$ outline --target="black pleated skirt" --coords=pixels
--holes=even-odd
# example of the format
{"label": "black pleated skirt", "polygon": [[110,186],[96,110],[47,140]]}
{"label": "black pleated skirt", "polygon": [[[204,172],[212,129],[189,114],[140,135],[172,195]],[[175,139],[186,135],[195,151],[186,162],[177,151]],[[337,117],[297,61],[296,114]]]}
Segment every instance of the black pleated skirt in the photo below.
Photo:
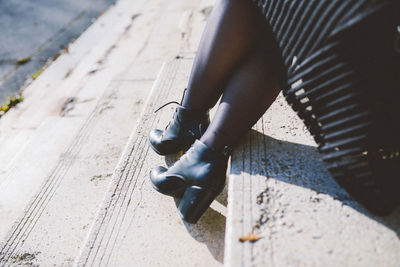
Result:
{"label": "black pleated skirt", "polygon": [[260,8],[270,27],[275,41],[280,50],[282,73],[282,88],[286,99],[306,125],[318,144],[324,160],[333,176],[354,198],[378,215],[389,214],[400,202],[400,40],[400,0],[261,0],[253,2]]}

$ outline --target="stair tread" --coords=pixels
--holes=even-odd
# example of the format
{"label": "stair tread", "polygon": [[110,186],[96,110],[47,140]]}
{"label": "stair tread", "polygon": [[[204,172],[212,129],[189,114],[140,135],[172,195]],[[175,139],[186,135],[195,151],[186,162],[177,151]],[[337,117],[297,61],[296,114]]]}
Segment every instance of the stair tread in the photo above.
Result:
{"label": "stair tread", "polygon": [[[242,264],[254,266],[283,266],[298,265],[311,266],[315,265],[332,266],[396,266],[400,260],[400,241],[398,236],[400,231],[400,210],[386,218],[376,218],[348,196],[345,190],[340,187],[329,174],[318,153],[314,142],[297,116],[280,96],[234,152],[232,157],[229,190],[225,260],[226,266],[238,266]],[[239,238],[253,232],[263,238],[255,242],[239,242]]]}
{"label": "stair tread", "polygon": [[[70,266],[77,256],[109,184],[115,166],[132,130],[137,124],[146,99],[163,61],[174,58],[181,52],[183,58],[193,59],[193,42],[198,41],[197,33],[204,27],[204,16],[198,9],[211,4],[209,0],[194,3],[178,1],[137,1],[133,4],[129,1],[121,0],[108,12],[96,22],[90,34],[85,33],[72,46],[69,54],[63,55],[46,70],[25,92],[26,100],[1,119],[0,127],[12,128],[19,132],[28,131],[29,142],[8,165],[1,179],[5,177],[11,184],[19,199],[13,203],[13,217],[7,217],[5,210],[0,209],[0,218],[7,218],[1,222],[0,234],[6,235],[0,247],[0,260],[1,264],[62,265]],[[14,200],[7,195],[0,197],[1,207],[5,207]],[[106,23],[105,36],[94,42],[102,28],[102,23]],[[185,23],[190,29],[178,27],[182,17],[191,17]],[[27,185],[28,194],[23,194],[18,185]],[[63,77],[69,68],[73,68],[69,77]],[[2,135],[5,143],[11,140],[8,136]],[[110,21],[116,21],[112,27],[107,28]],[[101,66],[96,63],[101,59],[105,60]],[[12,192],[9,186],[0,189]],[[70,97],[73,104],[65,106]],[[87,74],[93,68],[98,68],[91,74]],[[108,20],[102,21],[104,16],[109,16]],[[85,42],[93,46],[91,50]],[[36,110],[37,101],[41,103]],[[67,107],[63,113],[62,106]],[[30,256],[26,261],[24,255]]]}
{"label": "stair tread", "polygon": [[147,134],[152,128],[163,128],[172,116],[174,108],[166,108],[161,112],[154,114],[155,108],[170,100],[175,100],[180,98],[188,77],[192,60],[179,59],[165,65],[152,90],[153,92],[136,130],[132,134],[124,153],[113,176],[111,186],[93,225],[85,247],[77,264],[78,266],[91,265],[95,266],[102,265],[129,266],[133,263],[139,266],[153,266],[161,263],[166,266],[187,266],[195,264],[202,266],[220,266],[222,260],[224,241],[225,217],[219,212],[209,209],[197,225],[191,225],[181,221],[177,212],[176,204],[172,198],[158,193],[151,187],[148,177],[149,170],[156,165],[170,165],[178,156],[161,157],[150,149],[147,140]]}
{"label": "stair tread", "polygon": [[37,133],[37,137],[32,139],[32,143],[24,153],[24,158],[18,160],[14,172],[12,169],[6,179],[9,183],[0,188],[1,192],[0,201],[12,211],[13,216],[6,216],[7,221],[1,221],[1,226],[8,226],[18,218],[6,237],[0,253],[2,257],[1,262],[10,262],[27,252],[35,255],[35,263],[50,264],[68,264],[77,254],[98,206],[107,187],[112,173],[131,130],[138,119],[140,110],[143,104],[131,105],[146,97],[148,89],[151,85],[150,81],[123,82],[111,83],[92,112],[80,127],[77,127],[76,117],[64,118],[56,118],[47,122],[44,129]]}
{"label": "stair tread", "polygon": [[0,239],[3,240],[13,224],[23,211],[27,203],[33,196],[40,186],[49,168],[56,163],[59,156],[65,150],[66,142],[71,140],[69,132],[72,131],[75,120],[71,119],[55,117],[50,117],[37,129],[34,135],[28,143],[22,150],[9,164],[5,165],[0,176],[0,225],[2,226],[0,230]]}
{"label": "stair tread", "polygon": [[[125,36],[138,31],[133,27],[127,32],[126,27],[131,26],[136,22],[131,19],[132,15],[143,11],[143,5],[149,1],[139,0],[133,5],[128,0],[121,0],[106,12],[77,39],[68,45],[68,53],[61,53],[59,57],[46,68],[44,72],[23,91],[24,100],[2,117],[0,123],[1,129],[13,129],[17,130],[30,129],[37,129],[47,117],[58,115],[65,100],[70,97],[74,97],[81,92],[89,89],[96,90],[98,96],[105,89],[110,81],[118,74],[125,70],[132,62],[134,57],[120,56],[116,65],[111,68],[109,66],[109,56],[115,46],[128,42],[135,43],[130,46],[132,54],[136,52],[144,42],[133,41]],[[153,7],[154,3],[159,1],[152,1],[149,5]]]}

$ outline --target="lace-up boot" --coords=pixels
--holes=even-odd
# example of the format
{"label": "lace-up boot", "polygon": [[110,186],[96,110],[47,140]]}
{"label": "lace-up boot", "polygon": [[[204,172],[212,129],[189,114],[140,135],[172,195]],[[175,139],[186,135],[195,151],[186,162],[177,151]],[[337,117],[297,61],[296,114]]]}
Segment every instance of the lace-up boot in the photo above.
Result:
{"label": "lace-up boot", "polygon": [[194,142],[194,141],[202,136],[206,130],[210,122],[209,117],[209,111],[195,110],[183,107],[179,102],[170,102],[155,111],[156,112],[167,105],[174,103],[178,105],[172,119],[164,130],[154,129],[150,132],[148,137],[151,146],[154,151],[160,155],[164,155],[173,154],[178,152],[187,150]]}

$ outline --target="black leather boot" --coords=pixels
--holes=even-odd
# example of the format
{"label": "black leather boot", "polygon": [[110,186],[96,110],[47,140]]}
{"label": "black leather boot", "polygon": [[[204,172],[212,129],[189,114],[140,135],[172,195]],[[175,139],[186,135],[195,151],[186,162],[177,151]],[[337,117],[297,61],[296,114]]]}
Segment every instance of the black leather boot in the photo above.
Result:
{"label": "black leather boot", "polygon": [[168,169],[160,166],[153,168],[150,173],[150,179],[154,188],[161,193],[178,198],[182,198],[179,205],[178,209],[183,220],[190,223],[196,223],[212,202],[222,191],[225,185],[227,165],[230,151],[226,149],[224,153],[214,151],[201,142],[196,140],[190,149],[172,166]]}
{"label": "black leather boot", "polygon": [[195,140],[200,138],[206,130],[210,122],[209,119],[209,111],[203,111],[193,110],[180,106],[180,104],[176,102],[171,102],[166,104],[175,103],[179,105],[174,114],[172,119],[164,131],[157,129],[152,130],[149,134],[149,141],[152,148],[157,154],[164,155],[173,154],[178,152],[187,150],[192,145]]}

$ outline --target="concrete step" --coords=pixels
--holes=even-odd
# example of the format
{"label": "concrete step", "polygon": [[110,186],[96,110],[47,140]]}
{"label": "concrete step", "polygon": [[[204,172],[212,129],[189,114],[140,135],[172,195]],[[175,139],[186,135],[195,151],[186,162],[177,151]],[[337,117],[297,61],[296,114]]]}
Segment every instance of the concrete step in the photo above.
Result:
{"label": "concrete step", "polygon": [[[10,164],[23,149],[30,139],[34,136],[36,131],[49,117],[62,116],[70,116],[72,109],[79,109],[79,113],[75,112],[73,116],[81,118],[81,122],[76,123],[77,128],[91,111],[111,80],[124,70],[135,60],[134,56],[118,55],[112,51],[114,46],[119,45],[125,47],[124,53],[129,46],[134,54],[141,49],[145,41],[137,41],[132,38],[127,38],[129,34],[140,32],[142,37],[150,36],[145,29],[138,31],[140,24],[133,26],[132,16],[141,12],[144,1],[136,1],[134,6],[128,1],[121,0],[108,11],[73,43],[69,45],[69,52],[62,55],[45,70],[41,76],[22,92],[25,100],[0,119],[0,157],[1,163],[0,170],[4,176]],[[114,67],[105,69],[106,64],[117,62]],[[153,1],[148,5],[152,8],[160,1]],[[149,14],[150,18],[142,22],[147,24],[153,17]],[[82,98],[78,99],[77,94],[81,94]],[[137,44],[136,48],[132,43]]]}
{"label": "concrete step", "polygon": [[0,176],[0,226],[0,240],[4,240],[6,235],[22,212],[29,201],[40,187],[46,175],[56,162],[71,140],[71,132],[77,119],[69,118],[50,117],[37,129],[35,134],[21,152],[17,154],[9,164],[5,165]]}
{"label": "concrete step", "polygon": [[182,59],[177,59],[165,65],[153,87],[152,92],[137,128],[132,134],[116,169],[114,173],[110,187],[88,237],[86,244],[76,265],[81,266],[197,266],[222,266],[225,227],[224,200],[215,201],[213,205],[196,225],[190,225],[180,220],[174,199],[163,195],[155,191],[149,183],[148,174],[151,168],[158,165],[171,165],[179,155],[164,157],[159,156],[149,148],[147,137],[148,132],[154,128],[163,128],[169,122],[175,107],[165,107],[163,112],[153,113],[156,108],[171,100],[179,100],[187,81],[192,60]]}
{"label": "concrete step", "polygon": [[[273,105],[258,122],[232,155],[229,189],[225,259],[226,266],[399,266],[400,258],[400,208],[387,218],[381,218],[373,216],[350,197],[332,178],[321,160],[313,140],[302,123],[280,95]],[[254,234],[253,239],[261,238],[254,242],[239,242],[240,238],[250,238],[249,234]]]}
{"label": "concrete step", "polygon": [[100,203],[120,154],[128,138],[130,131],[138,119],[143,101],[146,97],[151,82],[146,81],[112,82],[92,112],[76,131],[77,117],[63,118],[56,118],[45,124],[23,154],[24,158],[16,160],[15,168],[11,171],[1,189],[1,203],[8,208],[6,212],[1,211],[8,216],[1,221],[1,225],[8,227],[19,214],[18,219],[6,237],[0,253],[2,263],[17,263],[23,254],[34,255],[34,264],[47,265],[69,265],[78,251],[93,217],[97,206]]}
{"label": "concrete step", "polygon": [[[206,18],[201,9],[211,6],[209,0],[194,2],[155,0],[134,2],[121,0],[70,46],[68,54],[61,55],[24,93],[25,101],[0,120],[0,145],[6,145],[7,150],[1,150],[0,157],[7,159],[7,165],[2,165],[0,207],[0,234],[3,241],[0,248],[0,265],[11,265],[70,266],[78,254],[97,209],[103,198],[115,166],[132,130],[136,125],[158,71],[164,61],[177,57],[192,59]],[[27,145],[21,145],[17,152],[15,147],[23,139]]]}
{"label": "concrete step", "polygon": [[[0,128],[20,130],[25,129],[35,129],[41,125],[47,116],[52,116],[59,115],[61,109],[68,98],[74,96],[89,86],[97,87],[97,96],[100,96],[102,92],[115,75],[125,69],[132,61],[134,56],[129,60],[123,60],[131,57],[126,56],[119,58],[120,63],[111,69],[108,61],[114,47],[127,39],[136,44],[140,47],[142,43],[126,36],[137,31],[133,25],[132,15],[143,11],[143,6],[147,1],[136,1],[133,6],[129,1],[121,0],[102,16],[97,21],[74,42],[69,45],[68,53],[61,54],[56,61],[51,64],[23,93],[25,100],[0,119]],[[150,1],[149,7],[151,8],[160,1]],[[139,49],[131,46],[133,54]],[[125,29],[130,26],[129,30]],[[97,84],[93,83],[97,80]]]}

